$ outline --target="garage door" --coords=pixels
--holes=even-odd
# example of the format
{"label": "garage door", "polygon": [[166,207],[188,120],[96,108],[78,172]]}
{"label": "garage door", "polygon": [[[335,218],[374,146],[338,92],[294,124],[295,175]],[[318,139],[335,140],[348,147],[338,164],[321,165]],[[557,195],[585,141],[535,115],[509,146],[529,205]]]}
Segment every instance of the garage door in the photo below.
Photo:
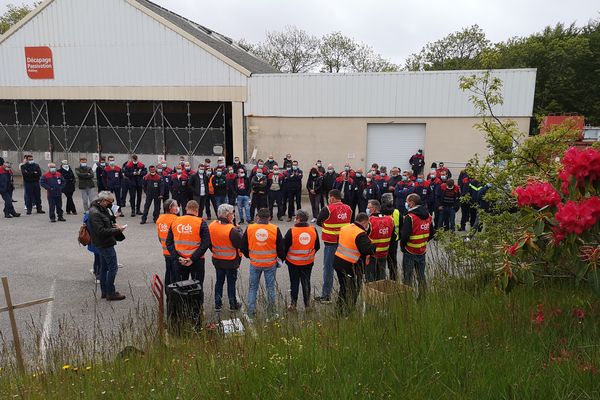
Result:
{"label": "garage door", "polygon": [[389,172],[391,168],[395,166],[403,169],[410,169],[409,158],[420,149],[424,149],[425,141],[425,124],[368,124],[367,153],[367,169],[374,163],[387,167]]}

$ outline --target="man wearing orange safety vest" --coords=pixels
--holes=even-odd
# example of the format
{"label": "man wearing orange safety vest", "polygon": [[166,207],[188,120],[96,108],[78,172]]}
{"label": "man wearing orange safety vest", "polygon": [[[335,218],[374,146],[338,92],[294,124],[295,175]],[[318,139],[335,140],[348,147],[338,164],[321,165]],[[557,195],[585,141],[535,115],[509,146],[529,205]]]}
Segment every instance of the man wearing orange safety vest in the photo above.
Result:
{"label": "man wearing orange safety vest", "polygon": [[340,229],[350,223],[352,216],[352,209],[341,201],[341,191],[334,189],[329,191],[328,198],[329,204],[321,210],[317,220],[317,225],[322,227],[322,239],[324,243],[323,283],[321,295],[314,299],[322,303],[331,303],[331,294],[333,287],[333,269],[334,255],[337,249]]}
{"label": "man wearing orange safety vest", "polygon": [[337,273],[339,285],[337,308],[340,313],[347,314],[354,308],[361,286],[364,262],[365,256],[375,254],[375,247],[369,238],[369,216],[365,213],[359,213],[356,217],[355,222],[341,228],[339,235],[339,241],[334,260],[334,269]]}
{"label": "man wearing orange safety vest", "polygon": [[386,279],[386,264],[391,242],[395,240],[395,235],[394,222],[391,216],[381,214],[381,206],[378,200],[369,200],[367,207],[367,212],[369,219],[371,230],[369,237],[376,248],[374,256],[370,258],[370,262],[366,267],[366,281],[369,282]]}
{"label": "man wearing orange safety vest", "polygon": [[432,220],[427,208],[421,204],[421,200],[418,194],[410,194],[407,198],[405,206],[408,211],[403,221],[400,240],[400,244],[403,254],[403,283],[406,285],[412,285],[413,270],[416,269],[419,286],[419,296],[425,295],[426,285],[425,270],[427,243],[433,238],[435,231]]}
{"label": "man wearing orange safety vest", "polygon": [[239,250],[241,246],[242,238],[242,233],[239,227],[234,225],[234,206],[227,204],[220,204],[217,210],[217,220],[212,222],[209,227],[212,257],[212,261],[216,271],[215,296],[215,310],[222,310],[222,297],[225,280],[227,280],[227,291],[230,307],[230,311],[236,311],[240,309],[241,305],[237,302],[236,293],[236,284],[240,262]]}
{"label": "man wearing orange safety vest", "polygon": [[205,273],[205,266],[204,255],[210,246],[210,236],[207,224],[198,216],[199,210],[199,204],[194,200],[189,200],[186,205],[186,214],[175,219],[172,224],[167,237],[167,247],[172,257],[176,258],[178,277],[181,281],[189,279],[198,280],[203,288],[203,284]]}
{"label": "man wearing orange safety vest", "polygon": [[256,313],[256,303],[261,274],[262,275],[264,272],[267,295],[268,314],[273,315],[275,306],[276,294],[275,288],[276,270],[281,264],[285,256],[285,252],[282,235],[278,227],[270,222],[270,213],[268,208],[260,208],[257,214],[257,223],[249,225],[243,237],[241,247],[241,251],[250,261],[249,276],[248,307],[248,316],[254,317]]}
{"label": "man wearing orange safety vest", "polygon": [[167,238],[173,222],[178,216],[179,212],[178,202],[173,199],[168,199],[164,201],[163,207],[164,213],[160,215],[156,221],[156,225],[159,241],[161,244],[166,266],[165,270],[164,283],[165,290],[168,285],[174,282],[178,281],[178,275],[175,262],[176,262],[175,258],[171,256],[166,244]]}
{"label": "man wearing orange safety vest", "polygon": [[284,243],[286,255],[286,261],[290,278],[291,292],[291,300],[288,311],[296,311],[300,283],[302,285],[302,289],[305,311],[310,310],[310,292],[311,288],[310,281],[311,274],[316,252],[320,249],[320,244],[317,231],[315,227],[308,224],[309,214],[303,210],[297,210],[295,217],[295,226],[289,229],[284,238]]}

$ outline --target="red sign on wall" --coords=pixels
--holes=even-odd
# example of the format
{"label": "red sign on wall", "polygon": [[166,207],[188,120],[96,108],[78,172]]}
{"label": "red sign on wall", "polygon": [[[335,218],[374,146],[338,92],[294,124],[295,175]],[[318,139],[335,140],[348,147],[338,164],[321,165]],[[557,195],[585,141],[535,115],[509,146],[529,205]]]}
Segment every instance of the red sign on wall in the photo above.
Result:
{"label": "red sign on wall", "polygon": [[28,75],[30,79],[54,79],[53,61],[51,48],[43,46],[45,47],[25,47],[26,69]]}

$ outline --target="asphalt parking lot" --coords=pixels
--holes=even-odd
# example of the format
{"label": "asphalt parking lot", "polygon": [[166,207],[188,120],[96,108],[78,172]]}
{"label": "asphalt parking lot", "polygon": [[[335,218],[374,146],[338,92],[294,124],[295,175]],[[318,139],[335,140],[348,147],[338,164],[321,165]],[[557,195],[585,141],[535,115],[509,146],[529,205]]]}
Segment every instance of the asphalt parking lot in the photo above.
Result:
{"label": "asphalt parking lot", "polygon": [[[123,265],[119,270],[116,281],[117,290],[126,295],[128,299],[118,302],[109,302],[99,299],[99,288],[91,274],[93,254],[77,243],[77,234],[82,221],[82,213],[76,216],[65,215],[67,222],[50,223],[48,214],[25,215],[23,208],[23,190],[17,190],[13,196],[18,202],[13,204],[22,217],[10,219],[0,218],[0,233],[2,240],[0,251],[0,276],[8,276],[13,303],[20,303],[46,297],[54,297],[54,302],[16,310],[17,322],[26,348],[38,352],[41,335],[51,338],[73,328],[89,333],[96,329],[113,329],[117,321],[125,321],[142,308],[153,309],[157,305],[149,289],[151,277],[155,274],[164,275],[164,261],[154,224],[139,225],[140,217],[129,217],[129,208],[124,209],[125,217],[119,219],[121,224],[128,224],[125,241],[117,245],[118,262]],[[217,317],[213,314],[215,272],[209,256],[206,260],[205,295],[205,309],[208,319]],[[289,299],[289,277],[286,268],[281,268],[277,275],[279,302]],[[245,300],[248,286],[248,260],[244,259],[241,265],[237,288],[242,300]],[[313,273],[313,295],[319,295],[322,281],[322,251],[319,251]],[[0,332],[5,342],[12,341],[8,314],[0,313]],[[284,235],[292,223],[277,222]],[[75,196],[76,207],[81,210],[81,202],[76,191]],[[0,306],[6,306],[3,294],[0,298]],[[46,199],[42,198],[43,208],[47,211]],[[224,297],[224,305],[228,304]]]}

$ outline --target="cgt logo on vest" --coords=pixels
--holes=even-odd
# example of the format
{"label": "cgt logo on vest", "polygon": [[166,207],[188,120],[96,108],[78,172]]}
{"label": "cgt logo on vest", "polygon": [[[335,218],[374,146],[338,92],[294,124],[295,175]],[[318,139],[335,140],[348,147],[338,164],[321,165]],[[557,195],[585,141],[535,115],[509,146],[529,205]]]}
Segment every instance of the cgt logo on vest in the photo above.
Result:
{"label": "cgt logo on vest", "polygon": [[256,239],[260,242],[265,242],[268,238],[268,232],[266,229],[260,228],[262,229],[258,229],[255,234]]}
{"label": "cgt logo on vest", "polygon": [[169,226],[166,224],[162,223],[158,225],[160,226],[158,227],[160,232],[168,232],[169,230]]}
{"label": "cgt logo on vest", "polygon": [[389,228],[387,227],[383,227],[379,229],[378,233],[381,235],[388,235],[389,233]]}
{"label": "cgt logo on vest", "polygon": [[304,232],[299,235],[299,242],[303,245],[307,245],[310,243],[311,237],[309,233]]}
{"label": "cgt logo on vest", "polygon": [[349,217],[348,216],[346,212],[341,212],[337,214],[337,218],[340,220],[345,220]]}
{"label": "cgt logo on vest", "polygon": [[185,224],[178,224],[176,228],[177,232],[181,234],[191,234],[193,230],[192,226],[188,224],[184,225]]}
{"label": "cgt logo on vest", "polygon": [[428,231],[430,227],[430,225],[428,224],[421,224],[420,229],[424,231]]}

